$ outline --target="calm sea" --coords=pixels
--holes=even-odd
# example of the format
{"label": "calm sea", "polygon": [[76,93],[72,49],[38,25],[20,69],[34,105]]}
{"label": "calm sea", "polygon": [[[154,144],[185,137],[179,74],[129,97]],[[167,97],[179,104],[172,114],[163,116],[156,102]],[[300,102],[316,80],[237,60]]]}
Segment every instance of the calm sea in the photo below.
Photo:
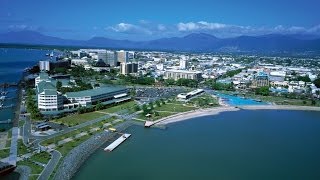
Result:
{"label": "calm sea", "polygon": [[239,180],[274,179],[320,179],[320,118],[320,112],[270,110],[259,110],[253,111],[241,110],[237,112],[226,112],[216,116],[207,116],[169,125],[166,130],[154,129],[146,129],[136,126],[129,128],[126,132],[133,134],[130,138],[111,153],[104,152],[102,148],[107,147],[106,143],[92,155],[79,170],[73,179],[77,180],[96,179],[106,179],[129,180],[135,179],[144,180],[182,179],[186,180],[203,179],[235,179]]}
{"label": "calm sea", "polygon": [[[9,82],[18,82],[21,78],[23,72],[25,68],[30,67],[36,64],[40,60],[46,59],[45,54],[50,52],[46,50],[24,49],[4,48],[0,48],[0,83]],[[12,104],[15,105],[16,101],[17,90],[16,88],[2,89],[2,87],[0,91],[7,91],[6,100],[2,102],[4,106],[8,106]],[[0,121],[11,119],[14,117],[13,110],[12,108],[7,109],[0,109]],[[8,128],[11,125],[0,124],[0,127],[4,127]]]}

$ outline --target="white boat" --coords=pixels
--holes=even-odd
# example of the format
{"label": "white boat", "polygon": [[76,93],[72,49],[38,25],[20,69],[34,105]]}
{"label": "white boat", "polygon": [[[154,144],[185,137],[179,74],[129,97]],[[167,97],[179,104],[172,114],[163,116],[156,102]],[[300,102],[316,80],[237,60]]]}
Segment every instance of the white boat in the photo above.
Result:
{"label": "white boat", "polygon": [[5,95],[9,92],[4,91],[3,92],[2,90],[1,95]]}
{"label": "white boat", "polygon": [[0,109],[4,106],[2,105],[4,104],[0,103]]}
{"label": "white boat", "polygon": [[50,54],[50,57],[53,57],[54,55],[52,51]]}
{"label": "white boat", "polygon": [[5,100],[6,96],[2,96],[1,95],[0,100]]}

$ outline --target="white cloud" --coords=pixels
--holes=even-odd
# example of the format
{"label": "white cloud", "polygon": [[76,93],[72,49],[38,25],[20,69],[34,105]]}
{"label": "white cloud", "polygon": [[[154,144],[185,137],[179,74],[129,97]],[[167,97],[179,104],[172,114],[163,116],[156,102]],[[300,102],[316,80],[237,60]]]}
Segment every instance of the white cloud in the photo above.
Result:
{"label": "white cloud", "polygon": [[177,27],[179,31],[189,31],[206,30],[213,30],[225,28],[229,26],[229,25],[218,23],[211,23],[203,21],[198,21],[200,22],[193,22],[183,23],[181,22],[177,24]]}
{"label": "white cloud", "polygon": [[201,21],[193,22],[182,22],[175,24],[158,24],[149,22],[147,24],[144,19],[135,24],[125,23],[124,22],[111,26],[107,27],[106,30],[111,31],[115,33],[121,33],[124,35],[138,35],[141,37],[157,38],[164,37],[181,36],[186,35],[193,32],[198,32],[211,34],[223,38],[232,37],[245,35],[252,36],[271,34],[315,34],[320,35],[320,25],[309,28],[298,26],[286,26],[280,25],[272,27],[262,26],[247,26],[230,24],[226,24],[214,22]]}
{"label": "white cloud", "polygon": [[107,30],[111,30],[115,32],[131,34],[141,34],[141,33],[150,35],[153,33],[148,29],[137,25],[126,23],[120,23],[114,26],[111,26],[105,29]]}
{"label": "white cloud", "polygon": [[165,26],[162,24],[158,24],[157,28],[159,31],[163,31],[167,30],[166,26]]}

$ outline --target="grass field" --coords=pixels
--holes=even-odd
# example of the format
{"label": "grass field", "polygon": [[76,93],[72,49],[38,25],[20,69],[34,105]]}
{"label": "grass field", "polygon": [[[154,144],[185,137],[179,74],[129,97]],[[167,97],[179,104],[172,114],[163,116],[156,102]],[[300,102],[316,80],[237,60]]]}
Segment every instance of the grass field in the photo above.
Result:
{"label": "grass field", "polygon": [[151,117],[146,117],[145,115],[141,114],[140,113],[137,117],[138,119],[147,120],[153,121],[169,116],[174,114],[176,113],[164,112],[157,112],[160,114],[157,116],[153,114],[152,115]]}
{"label": "grass field", "polygon": [[127,102],[111,107],[108,108],[103,110],[99,110],[102,112],[111,113],[113,113],[124,110],[128,110],[129,112],[133,112],[131,111],[135,108],[133,107],[137,104],[133,101],[128,101],[130,102]]}
{"label": "grass field", "polygon": [[92,128],[98,127],[102,127],[104,123],[111,122],[116,119],[115,117],[111,117],[109,118],[104,120],[100,122],[95,123],[91,125],[78,129],[75,130],[65,134],[60,135],[54,138],[48,139],[42,142],[41,144],[45,146],[52,144],[56,144],[57,142],[70,137],[71,138],[72,138],[78,134],[82,132],[86,132],[90,130]]}
{"label": "grass field", "polygon": [[39,162],[45,164],[47,164],[51,157],[51,155],[47,152],[40,152],[42,153],[38,153],[31,156],[31,160]]}
{"label": "grass field", "polygon": [[18,160],[17,165],[22,165],[29,166],[31,169],[31,174],[40,174],[42,172],[43,168],[43,167],[36,164],[30,160],[22,160],[24,161],[19,161]]}
{"label": "grass field", "polygon": [[17,144],[18,150],[18,155],[23,155],[29,153],[29,151],[25,145],[23,143],[21,139],[19,139]]}
{"label": "grass field", "polygon": [[96,112],[88,112],[90,113],[79,114],[75,114],[71,115],[55,120],[54,121],[58,123],[62,123],[69,126],[74,126],[91,120],[104,116],[103,114]]}
{"label": "grass field", "polygon": [[185,106],[181,104],[172,104],[166,103],[168,104],[165,104],[159,107],[155,107],[155,111],[163,111],[178,112],[184,112],[194,110],[198,108],[192,107],[189,105]]}
{"label": "grass field", "polygon": [[0,159],[2,159],[8,157],[10,153],[10,149],[1,149],[0,152]]}

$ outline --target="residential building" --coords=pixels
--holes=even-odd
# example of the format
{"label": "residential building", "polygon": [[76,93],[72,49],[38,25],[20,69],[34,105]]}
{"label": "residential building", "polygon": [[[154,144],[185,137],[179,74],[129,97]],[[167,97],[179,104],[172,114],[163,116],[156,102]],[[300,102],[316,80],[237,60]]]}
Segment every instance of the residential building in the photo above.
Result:
{"label": "residential building", "polygon": [[39,65],[40,71],[50,71],[50,61],[39,61]]}
{"label": "residential building", "polygon": [[177,80],[181,78],[187,79],[191,79],[199,81],[202,79],[202,73],[199,71],[195,71],[179,70],[166,70],[164,74],[164,79],[172,79]]}

